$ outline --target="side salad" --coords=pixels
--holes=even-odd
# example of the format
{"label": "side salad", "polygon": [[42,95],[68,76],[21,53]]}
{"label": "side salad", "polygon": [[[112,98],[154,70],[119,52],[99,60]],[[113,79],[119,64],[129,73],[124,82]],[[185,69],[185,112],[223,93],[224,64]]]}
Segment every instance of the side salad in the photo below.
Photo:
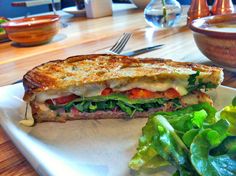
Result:
{"label": "side salad", "polygon": [[[0,24],[4,23],[8,21],[10,20],[5,19],[7,18],[1,17],[0,18]],[[2,28],[0,28],[0,35],[3,34],[5,34],[5,30]]]}
{"label": "side salad", "polygon": [[145,170],[155,169],[162,166],[171,165],[175,167],[176,171],[172,176],[197,176],[201,175],[206,176],[236,176],[236,96],[233,100],[232,105],[227,106],[219,112],[213,107],[206,103],[199,104],[190,106],[186,108],[172,112],[158,112],[151,116],[142,130],[142,134],[139,140],[137,151],[129,163],[129,167],[137,173],[140,173]]}

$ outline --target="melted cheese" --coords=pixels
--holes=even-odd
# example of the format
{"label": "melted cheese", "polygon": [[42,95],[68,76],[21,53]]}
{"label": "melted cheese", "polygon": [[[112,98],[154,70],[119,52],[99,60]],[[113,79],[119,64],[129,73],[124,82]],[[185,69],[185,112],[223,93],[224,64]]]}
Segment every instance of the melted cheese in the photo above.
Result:
{"label": "melted cheese", "polygon": [[[130,83],[128,83],[125,85],[121,83],[122,84],[110,84],[110,88],[111,88],[115,91],[120,91],[120,92],[129,90],[135,88],[139,88],[148,90],[153,92],[157,92],[157,91],[161,92],[165,91],[170,88],[173,88],[178,91],[181,96],[186,95],[187,93],[186,86],[187,88],[188,82],[184,80],[177,80],[179,79],[172,81],[174,80],[156,81],[146,80],[142,79],[144,80],[135,81]],[[123,86],[120,86],[121,85]]]}
{"label": "melted cheese", "polygon": [[45,93],[40,93],[36,95],[36,101],[41,102],[43,102],[48,99],[52,99],[64,96],[70,95],[72,93],[68,92],[53,92],[55,93],[49,92],[43,92]]}
{"label": "melted cheese", "polygon": [[96,95],[101,95],[101,92],[107,87],[103,84],[94,84],[92,85],[88,85],[77,87],[73,87],[69,88],[69,92],[75,94],[79,96],[87,97],[98,96]]}
{"label": "melted cheese", "polygon": [[19,121],[19,124],[21,124],[28,127],[32,127],[35,123],[33,118],[29,118],[31,119],[24,119]]}
{"label": "melted cheese", "polygon": [[154,92],[160,91],[159,92],[165,91],[171,88],[173,88],[178,91],[181,96],[183,96],[187,94],[188,93],[186,89],[188,82],[187,80],[175,79],[177,80],[169,80],[155,81],[147,79],[140,79],[135,81],[129,82],[126,80],[114,81],[110,81],[107,85],[103,84],[98,84],[88,85],[77,87],[70,87],[67,91],[63,91],[57,92],[56,91],[52,92],[48,92],[40,93],[36,96],[36,100],[40,102],[44,102],[45,100],[50,99],[56,98],[72,94],[75,94],[79,96],[88,97],[94,96],[101,95],[101,92],[107,87],[109,87],[118,92],[126,91],[134,88],[138,88],[145,89]]}
{"label": "melted cheese", "polygon": [[106,87],[105,85],[101,84],[94,84],[92,85],[88,85],[77,87],[71,87],[66,91],[58,91],[46,92],[37,94],[36,99],[39,102],[43,102],[48,99],[52,99],[61,97],[73,94],[80,96],[89,97],[100,95],[101,95],[101,93]]}

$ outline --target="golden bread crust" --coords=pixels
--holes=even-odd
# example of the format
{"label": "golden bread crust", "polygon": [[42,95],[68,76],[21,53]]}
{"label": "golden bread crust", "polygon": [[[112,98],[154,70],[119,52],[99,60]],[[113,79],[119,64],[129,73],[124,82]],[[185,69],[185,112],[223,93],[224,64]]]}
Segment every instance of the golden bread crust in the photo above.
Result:
{"label": "golden bread crust", "polygon": [[199,78],[202,78],[204,82],[210,82],[217,85],[221,83],[223,78],[223,73],[221,68],[214,67],[186,62],[177,62],[167,59],[159,59],[149,58],[141,59],[125,56],[102,54],[94,54],[92,55],[83,55],[73,56],[63,60],[58,60],[45,63],[34,68],[26,73],[23,78],[23,83],[25,90],[24,100],[29,102],[36,93],[52,90],[65,90],[70,87],[88,84],[101,83],[106,84],[106,81],[115,80],[128,79],[132,80],[138,78],[146,77],[154,79],[159,78],[185,78],[199,70],[200,74]]}

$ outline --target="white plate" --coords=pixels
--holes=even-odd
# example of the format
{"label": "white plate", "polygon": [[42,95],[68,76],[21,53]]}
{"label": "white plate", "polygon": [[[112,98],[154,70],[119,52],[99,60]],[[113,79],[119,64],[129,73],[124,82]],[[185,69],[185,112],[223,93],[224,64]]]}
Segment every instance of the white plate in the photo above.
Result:
{"label": "white plate", "polygon": [[72,14],[78,16],[85,16],[86,14],[86,13],[85,9],[79,10],[78,10],[76,6],[72,6],[74,7],[68,7],[61,10],[64,11],[64,12]]}
{"label": "white plate", "polygon": [[[67,175],[74,176],[72,175],[121,176],[130,175],[130,171],[128,168],[128,163],[135,152],[137,145],[138,139],[141,134],[141,129],[145,124],[147,119],[135,119],[128,121],[120,119],[121,120],[85,120],[69,121],[65,123],[42,123],[32,127],[25,127],[18,124],[19,120],[24,119],[25,104],[22,99],[23,93],[24,92],[22,84],[17,84],[0,88],[0,123],[4,129],[18,148],[28,160],[40,175]],[[236,89],[221,86],[215,91],[209,92],[215,103],[215,106],[219,109],[231,103],[232,99],[236,94]],[[170,175],[172,168],[165,168],[155,175]]]}

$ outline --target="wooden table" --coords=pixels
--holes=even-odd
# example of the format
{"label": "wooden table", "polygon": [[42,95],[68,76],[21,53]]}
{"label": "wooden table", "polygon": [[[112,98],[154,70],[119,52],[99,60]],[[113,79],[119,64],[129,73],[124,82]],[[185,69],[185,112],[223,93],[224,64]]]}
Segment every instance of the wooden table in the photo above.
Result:
{"label": "wooden table", "polygon": [[[33,68],[33,67],[49,60],[64,59],[70,56],[80,54],[103,53],[112,46],[122,33],[127,32],[132,32],[133,36],[125,49],[127,51],[157,44],[165,44],[164,48],[145,54],[139,56],[142,57],[159,57],[172,59],[178,61],[189,61],[197,63],[208,64],[212,65],[212,62],[205,57],[198,49],[194,42],[191,31],[184,25],[175,28],[164,30],[155,30],[148,26],[145,21],[143,15],[143,11],[127,5],[115,8],[113,16],[94,19],[88,19],[84,17],[74,17],[68,14],[62,14],[62,20],[70,25],[66,28],[63,28],[53,41],[47,44],[33,47],[20,47],[16,46],[10,42],[0,44],[0,86],[8,85],[22,78],[26,71]],[[1,127],[0,130],[0,175],[38,175],[26,160],[20,153],[5,133]],[[232,73],[225,71],[225,78],[223,84],[232,87],[236,88],[236,75]],[[185,23],[185,16],[182,21]],[[124,6],[127,10],[122,10]]]}

